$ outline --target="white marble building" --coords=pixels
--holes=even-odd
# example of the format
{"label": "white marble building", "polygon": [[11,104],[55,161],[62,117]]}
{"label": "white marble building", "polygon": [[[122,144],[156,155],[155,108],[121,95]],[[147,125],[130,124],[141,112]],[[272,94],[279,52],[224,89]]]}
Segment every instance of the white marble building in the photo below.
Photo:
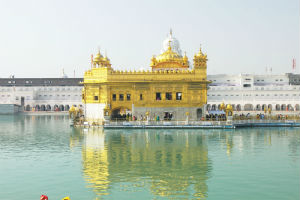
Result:
{"label": "white marble building", "polygon": [[[230,75],[220,74],[218,75],[208,75],[208,79],[212,82],[209,86],[207,101],[207,110],[217,110],[221,103],[232,104],[235,110],[242,111],[263,111],[270,108],[274,111],[299,111],[300,97],[300,74],[289,74],[275,75],[271,74],[261,75],[242,74],[236,75]],[[0,78],[0,104],[14,104],[23,105],[25,110],[30,111],[34,110],[41,111],[67,111],[72,105],[83,106],[81,94],[83,86],[79,83],[84,79],[80,78]]]}
{"label": "white marble building", "polygon": [[208,75],[208,79],[212,82],[209,86],[208,95],[207,110],[217,110],[220,104],[224,102],[226,104],[232,104],[235,110],[240,111],[263,111],[269,108],[274,111],[299,111],[300,97],[300,75],[294,74],[290,74],[274,75],[270,74],[262,75],[254,75],[248,74],[230,75],[221,74],[217,75]]}
{"label": "white marble building", "polygon": [[82,86],[78,83],[83,80],[79,78],[5,78],[7,79],[0,78],[0,104],[15,104],[24,106],[24,110],[29,111],[66,111],[73,105],[82,106],[82,100],[81,96]]}

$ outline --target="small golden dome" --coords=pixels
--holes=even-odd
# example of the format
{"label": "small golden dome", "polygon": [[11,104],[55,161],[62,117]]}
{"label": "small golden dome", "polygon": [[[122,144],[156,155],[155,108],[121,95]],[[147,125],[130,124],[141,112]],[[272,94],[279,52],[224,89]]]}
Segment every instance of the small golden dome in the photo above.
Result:
{"label": "small golden dome", "polygon": [[103,57],[100,52],[100,50],[98,50],[98,52],[94,58],[94,62],[100,62]]}
{"label": "small golden dome", "polygon": [[230,104],[229,103],[226,107],[226,109],[230,109],[228,110],[232,109],[232,105]]}

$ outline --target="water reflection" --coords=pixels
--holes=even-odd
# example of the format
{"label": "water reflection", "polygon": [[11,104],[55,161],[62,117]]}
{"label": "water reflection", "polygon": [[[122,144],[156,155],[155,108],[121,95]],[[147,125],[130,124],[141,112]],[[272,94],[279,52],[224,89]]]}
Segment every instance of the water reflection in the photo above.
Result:
{"label": "water reflection", "polygon": [[205,199],[208,190],[206,182],[209,177],[209,173],[211,170],[211,165],[206,144],[206,138],[203,134],[199,133],[184,131],[172,131],[172,135],[168,131],[148,130],[150,131],[138,130],[125,131],[109,130],[104,132],[100,129],[89,129],[85,134],[84,143],[82,148],[83,168],[83,174],[90,187],[92,187],[96,194],[100,196],[109,194],[113,190],[117,190],[128,191],[128,188],[139,190],[138,188],[143,188],[149,191],[153,196],[170,197],[174,198],[185,197],[196,197],[200,199]]}

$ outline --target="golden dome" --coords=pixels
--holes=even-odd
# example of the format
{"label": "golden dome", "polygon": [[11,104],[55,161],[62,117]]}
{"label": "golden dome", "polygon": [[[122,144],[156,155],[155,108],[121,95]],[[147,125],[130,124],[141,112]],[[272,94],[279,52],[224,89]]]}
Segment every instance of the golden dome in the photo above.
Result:
{"label": "golden dome", "polygon": [[230,104],[229,103],[226,107],[226,109],[231,110],[232,109],[232,105]]}
{"label": "golden dome", "polygon": [[171,47],[169,46],[168,50],[163,53],[160,55],[156,57],[156,59],[158,62],[167,61],[178,61],[182,60],[182,56],[181,56],[177,53],[171,50]]}
{"label": "golden dome", "polygon": [[178,48],[174,50],[172,46],[171,45],[172,40],[168,40],[168,46],[166,50],[162,53],[156,57],[153,56],[151,59],[151,63],[150,65],[152,68],[152,70],[158,70],[162,69],[166,70],[170,70],[187,69],[189,66],[188,58],[185,54],[184,58],[178,50],[177,52]]}
{"label": "golden dome", "polygon": [[98,52],[94,58],[93,61],[95,68],[96,66],[103,67],[109,67],[111,66],[110,61],[110,60],[105,54],[105,57],[101,55],[100,50],[98,50]]}
{"label": "golden dome", "polygon": [[101,54],[99,49],[98,52],[94,58],[94,60],[92,61],[96,62],[100,62],[102,60],[103,56]]}

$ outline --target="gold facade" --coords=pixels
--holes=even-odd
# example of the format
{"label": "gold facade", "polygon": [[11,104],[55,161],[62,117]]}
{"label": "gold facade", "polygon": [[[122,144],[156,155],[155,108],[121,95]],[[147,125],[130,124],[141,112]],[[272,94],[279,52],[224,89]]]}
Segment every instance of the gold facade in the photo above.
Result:
{"label": "gold facade", "polygon": [[[189,68],[189,62],[186,55],[182,56],[176,52],[172,50],[170,41],[169,46],[167,50],[157,57],[153,56],[150,63],[151,71],[122,71],[114,70],[111,66],[110,60],[105,56],[101,56],[100,50],[93,60],[92,65],[92,69],[86,71],[84,75],[83,103],[88,104],[99,104],[104,105],[102,112],[104,116],[110,116],[115,112],[130,111],[134,115],[134,110],[136,111],[140,108],[200,108],[207,102],[207,55],[203,54],[201,50],[194,56],[193,62],[194,66],[193,69]],[[86,118],[93,118],[87,115]]]}

